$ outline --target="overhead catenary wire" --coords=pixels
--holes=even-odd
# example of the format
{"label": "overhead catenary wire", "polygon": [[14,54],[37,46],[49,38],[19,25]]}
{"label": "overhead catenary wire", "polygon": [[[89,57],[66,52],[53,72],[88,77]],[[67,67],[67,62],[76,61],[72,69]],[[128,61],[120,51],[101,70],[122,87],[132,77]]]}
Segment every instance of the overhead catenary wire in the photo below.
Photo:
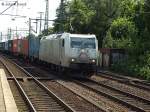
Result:
{"label": "overhead catenary wire", "polygon": [[5,11],[6,11],[17,3],[17,1],[15,1],[15,3],[10,5],[10,6],[0,13],[1,16]]}
{"label": "overhead catenary wire", "polygon": [[19,15],[7,14],[0,14],[3,15],[9,16],[13,16],[25,18],[28,16]]}

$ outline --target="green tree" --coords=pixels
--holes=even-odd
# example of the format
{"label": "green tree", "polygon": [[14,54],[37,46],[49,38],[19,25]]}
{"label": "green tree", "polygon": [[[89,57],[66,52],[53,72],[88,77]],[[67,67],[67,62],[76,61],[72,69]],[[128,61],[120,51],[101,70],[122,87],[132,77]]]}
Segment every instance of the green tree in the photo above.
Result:
{"label": "green tree", "polygon": [[149,0],[145,0],[144,9],[145,14],[144,12],[144,14],[146,25],[147,28],[150,33],[150,1]]}
{"label": "green tree", "polygon": [[[134,40],[137,34],[135,25],[133,25],[135,24],[128,19],[126,18],[119,18],[115,20],[114,20],[111,25],[110,29],[109,29],[105,40],[107,41],[107,44],[105,41],[104,45],[105,46],[113,48],[123,48],[132,50],[131,49],[133,45],[134,47]],[[105,44],[106,43],[106,46]]]}
{"label": "green tree", "polygon": [[111,33],[112,32],[108,31],[105,38],[104,38],[102,47],[105,48],[113,48],[113,39],[111,35]]}
{"label": "green tree", "polygon": [[104,38],[106,35],[107,31],[109,28],[113,20],[118,17],[119,1],[120,0],[93,0],[95,1],[89,0],[84,0],[86,3],[89,9],[93,10],[95,13],[90,23],[89,31],[92,33],[96,34],[97,37],[99,41],[99,47],[102,47],[102,43]]}
{"label": "green tree", "polygon": [[56,14],[57,18],[55,19],[54,26],[54,31],[57,32],[61,32],[65,31],[65,24],[67,24],[67,15],[66,8],[68,4],[67,0],[61,0],[60,6],[59,7],[56,11]]}
{"label": "green tree", "polygon": [[145,1],[141,0],[139,1],[138,1],[136,5],[134,7],[134,14],[133,21],[134,21],[137,28],[138,28],[138,32],[139,36],[143,36],[141,35],[142,33],[145,29],[145,25],[144,14],[143,15],[144,9],[144,2]]}
{"label": "green tree", "polygon": [[120,12],[120,16],[122,17],[126,17],[132,19],[134,15],[134,8],[136,4],[136,1],[138,0],[124,0],[120,1],[120,10],[119,8]]}
{"label": "green tree", "polygon": [[126,18],[119,18],[115,20],[114,20],[111,25],[110,29],[112,37],[115,39],[128,38],[132,38],[136,36],[135,34],[136,30],[135,32],[135,26],[133,22]]}
{"label": "green tree", "polygon": [[[60,10],[61,8],[61,4],[57,11],[57,18],[54,25],[54,31],[60,31],[60,26],[63,27],[64,31],[68,32],[79,33],[89,33],[96,34],[97,37],[99,41],[99,45],[101,48],[103,39],[106,35],[107,31],[109,28],[113,20],[118,17],[119,4],[119,0],[80,0],[73,0],[68,3],[67,4],[68,12],[67,12],[63,9],[64,10]],[[63,16],[67,17],[66,18],[64,22],[63,20],[63,23],[60,22],[60,18],[62,18],[62,12],[64,12]],[[59,24],[60,23],[62,24]]]}
{"label": "green tree", "polygon": [[90,27],[91,20],[94,14],[95,14],[93,10],[89,9],[85,3],[86,2],[84,2],[81,0],[75,0],[77,1],[72,1],[70,5],[70,24],[71,24],[73,28],[73,32],[76,33],[90,33],[90,30],[89,32],[91,25]]}

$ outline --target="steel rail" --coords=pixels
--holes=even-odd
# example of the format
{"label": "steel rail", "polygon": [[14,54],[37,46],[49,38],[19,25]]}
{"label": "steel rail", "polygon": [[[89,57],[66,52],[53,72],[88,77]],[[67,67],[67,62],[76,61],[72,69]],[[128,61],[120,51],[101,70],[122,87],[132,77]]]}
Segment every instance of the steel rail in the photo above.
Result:
{"label": "steel rail", "polygon": [[[141,112],[145,112],[146,111],[139,107],[136,107],[135,105],[128,104],[127,102],[123,101],[121,99],[118,99],[117,97],[111,96],[111,99],[113,97],[113,99],[115,99],[117,101],[121,102],[121,103],[126,104],[128,106],[134,109],[134,110],[141,111]],[[15,65],[18,66],[23,72],[26,73],[29,77],[33,77],[34,80],[36,80],[36,82],[39,86],[43,88],[44,85],[40,81],[38,81],[39,80],[33,77],[29,72],[26,71],[25,69],[18,65],[15,62],[12,61],[12,63],[14,63]],[[107,96],[107,97],[110,97],[110,95],[106,93],[100,93]],[[44,88],[46,91],[49,90],[47,87],[46,88]],[[116,90],[116,88],[113,88],[114,89]],[[85,87],[88,87],[84,85]],[[89,87],[89,89],[92,89]],[[134,97],[137,97],[137,96],[134,96]],[[120,89],[119,92],[120,92]],[[118,100],[121,100],[121,101]],[[11,60],[10,60],[11,61]],[[103,85],[104,86],[104,85]],[[111,87],[112,88],[112,87]],[[95,91],[95,90],[94,90]],[[54,95],[55,95],[55,94]],[[109,95],[109,96],[108,95]],[[57,97],[57,96],[56,96]],[[139,97],[138,97],[139,98]],[[142,100],[142,99],[141,100]],[[149,102],[149,101],[148,101]]]}
{"label": "steel rail", "polygon": [[[140,80],[136,79],[138,80],[134,79],[129,79],[132,78],[131,76],[128,76],[126,77],[122,75],[119,75],[119,74],[107,71],[98,71],[98,73],[102,73],[105,74],[119,78],[124,79],[126,79],[134,82],[134,81],[142,83],[146,85],[150,86],[150,82],[149,81],[138,79]],[[135,77],[133,77],[133,78],[134,78]]]}
{"label": "steel rail", "polygon": [[64,87],[65,88],[70,90],[68,91],[70,91],[80,97],[85,100],[89,103],[97,107],[103,112],[107,112],[107,110],[102,107],[101,106],[96,104],[95,102],[91,102],[90,100],[87,100],[87,98],[78,94],[74,91],[70,89],[64,85],[62,84],[58,81],[55,81]]}
{"label": "steel rail", "polygon": [[[74,82],[80,85],[93,91],[99,94],[101,94],[109,98],[121,103],[121,104],[126,105],[126,106],[131,108],[136,111],[145,112],[145,110],[144,109],[133,104],[127,102],[115,96],[111,95],[108,93],[104,91],[96,90],[96,89],[91,87],[83,82],[75,80],[73,80]],[[112,88],[110,87],[105,87],[106,86],[102,84],[98,84],[103,87],[103,86],[106,88]],[[114,90],[113,88],[112,90]]]}
{"label": "steel rail", "polygon": [[[103,112],[107,112],[107,110],[100,106],[96,104],[96,103],[86,99],[86,98],[82,96],[71,90],[65,86],[60,83],[58,82],[60,81],[55,81],[64,87],[65,88],[70,90],[68,91],[70,91],[80,97],[85,100],[89,103],[95,106],[101,110]],[[26,72],[24,73],[28,74],[29,77],[28,78],[29,80],[33,80],[31,78],[33,77],[31,73],[29,73],[26,69],[25,71],[25,67],[22,67],[17,64],[13,61],[12,62],[21,69],[24,71],[22,72]],[[50,77],[44,78],[38,77],[34,77],[35,79],[39,81],[40,80],[51,80],[54,78],[48,78]],[[17,77],[18,79],[23,80],[23,78],[19,77]],[[7,78],[11,80],[11,77]],[[9,60],[11,61],[10,58]]]}
{"label": "steel rail", "polygon": [[[85,100],[89,103],[95,106],[101,110],[103,112],[107,112],[107,110],[102,107],[101,106],[96,104],[96,103],[86,99],[86,98],[82,96],[71,90],[65,86],[63,85],[58,81],[55,81],[64,87],[65,88],[70,90],[68,91],[70,91],[80,97]],[[33,77],[31,73],[30,74],[27,70],[23,69],[26,67],[22,67],[17,64],[16,63],[12,61],[12,62],[21,69],[22,69],[22,71],[29,75],[28,79],[31,80],[33,80],[31,78]],[[51,80],[54,78],[48,78],[50,77],[44,78],[38,77],[34,77],[37,81],[42,80]],[[23,78],[17,77],[18,79],[23,80]],[[10,78],[7,78],[11,80],[11,76]],[[22,68],[20,68],[20,67],[21,67]],[[40,81],[40,83],[41,83],[41,82]],[[42,85],[43,85],[43,84],[42,83]],[[47,90],[47,87],[46,88]]]}
{"label": "steel rail", "polygon": [[13,77],[13,81],[14,80],[16,85],[19,90],[19,91],[23,97],[23,98],[26,102],[32,112],[37,112],[30,100],[25,92],[17,80],[15,76],[8,67],[2,60],[1,58],[0,60],[4,66],[11,75]]}
{"label": "steel rail", "polygon": [[43,84],[37,79],[34,77],[32,75],[19,65],[15,63],[15,62],[8,59],[10,61],[12,61],[10,62],[17,66],[21,71],[22,69],[22,73],[23,72],[30,77],[32,77],[35,82],[36,83],[43,89],[52,97],[58,102],[56,103],[58,103],[62,106],[64,107],[67,112],[74,112],[76,111],[72,108],[62,100],[56,95],[51,91]]}
{"label": "steel rail", "polygon": [[104,84],[103,83],[94,81],[95,80],[88,79],[89,81],[98,85],[103,86],[107,88],[111,89],[115,91],[117,91],[125,95],[131,96],[133,98],[137,98],[135,99],[141,100],[145,102],[150,105],[150,100],[146,99],[136,95],[130,93],[125,91],[120,90],[114,87]]}
{"label": "steel rail", "polygon": [[[150,91],[150,87],[148,88],[149,87],[145,87],[148,86],[150,86],[150,85],[150,84],[142,82],[129,79],[124,77],[118,76],[103,72],[98,72],[102,74],[96,76],[107,78],[112,80],[117,81],[121,83],[122,83],[136,87],[142,89],[149,91]],[[140,83],[141,84],[143,85],[139,85]],[[143,86],[145,85],[146,85],[147,86]],[[139,84],[137,84],[138,82]]]}
{"label": "steel rail", "polygon": [[[16,77],[17,80],[25,80],[23,79],[31,80],[35,80],[31,77]],[[36,77],[37,80],[52,80],[55,79],[50,77],[49,79],[49,77],[45,78],[41,77]],[[12,77],[7,77],[8,81],[9,80],[15,79]]]}

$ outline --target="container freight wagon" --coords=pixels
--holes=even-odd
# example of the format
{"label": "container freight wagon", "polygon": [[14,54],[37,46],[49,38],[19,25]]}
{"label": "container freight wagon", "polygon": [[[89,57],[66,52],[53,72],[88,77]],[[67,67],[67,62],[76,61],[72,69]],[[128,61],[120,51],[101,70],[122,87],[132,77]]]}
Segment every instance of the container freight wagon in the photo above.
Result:
{"label": "container freight wagon", "polygon": [[40,38],[36,37],[33,37],[28,39],[29,41],[29,57],[32,59],[38,59],[39,58],[39,54],[40,42]]}
{"label": "container freight wagon", "polygon": [[13,42],[13,53],[14,55],[18,55],[20,50],[20,45],[22,44],[19,44],[20,39],[14,39]]}
{"label": "container freight wagon", "polygon": [[13,51],[13,40],[8,40],[8,50],[11,54]]}
{"label": "container freight wagon", "polygon": [[21,39],[21,49],[20,54],[26,57],[28,57],[29,51],[29,43],[28,39]]}
{"label": "container freight wagon", "polygon": [[18,55],[21,55],[21,51],[22,43],[22,39],[17,39],[17,51]]}
{"label": "container freight wagon", "polygon": [[0,45],[0,51],[4,51],[5,47],[5,42],[1,42]]}
{"label": "container freight wagon", "polygon": [[5,44],[5,49],[4,47],[6,53],[7,51],[8,53],[8,41],[6,41]]}
{"label": "container freight wagon", "polygon": [[110,65],[112,65],[121,61],[125,59],[126,55],[125,54],[125,50],[123,49],[119,49],[107,48],[104,48],[100,49],[101,60],[100,61],[101,65],[100,63],[101,67],[107,68],[112,66]]}

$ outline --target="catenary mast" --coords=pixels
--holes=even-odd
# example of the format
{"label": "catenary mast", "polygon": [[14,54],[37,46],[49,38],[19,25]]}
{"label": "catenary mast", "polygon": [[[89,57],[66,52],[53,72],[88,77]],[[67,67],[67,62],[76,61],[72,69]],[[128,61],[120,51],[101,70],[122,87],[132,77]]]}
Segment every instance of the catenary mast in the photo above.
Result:
{"label": "catenary mast", "polygon": [[49,0],[46,0],[46,5],[45,18],[44,30],[48,30],[49,24],[48,26],[49,14]]}

